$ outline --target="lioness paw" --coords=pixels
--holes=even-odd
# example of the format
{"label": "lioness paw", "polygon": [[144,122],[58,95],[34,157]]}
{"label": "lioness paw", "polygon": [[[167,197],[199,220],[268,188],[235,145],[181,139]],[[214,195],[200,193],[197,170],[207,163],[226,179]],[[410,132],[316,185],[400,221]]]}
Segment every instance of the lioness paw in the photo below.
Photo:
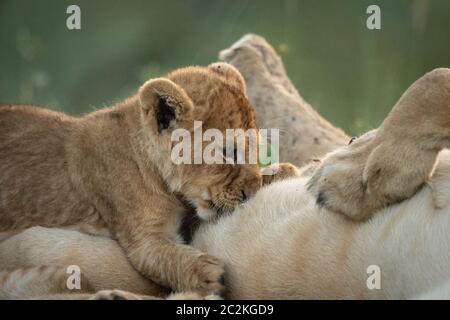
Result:
{"label": "lioness paw", "polygon": [[433,168],[436,156],[434,152],[429,152],[419,147],[414,140],[387,134],[379,134],[374,130],[357,139],[353,144],[329,154],[320,166],[314,173],[308,185],[309,189],[315,194],[317,205],[335,212],[341,213],[352,219],[359,220],[367,219],[376,211],[382,208],[409,198],[415,194],[427,180]]}
{"label": "lioness paw", "polygon": [[365,186],[363,182],[363,173],[365,164],[371,148],[369,144],[373,137],[369,134],[360,138],[356,147],[352,145],[338,150],[328,155],[317,168],[314,172],[308,184],[308,189],[315,195],[317,205],[326,209],[343,214],[353,219],[362,219],[367,213],[368,209],[364,208],[372,204],[365,202]]}
{"label": "lioness paw", "polygon": [[438,151],[449,147],[449,133],[450,69],[440,68],[432,71],[417,80],[406,90],[376,133],[372,131],[345,148],[340,149],[326,157],[325,161],[314,174],[308,187],[315,193],[319,205],[344,214],[355,219],[363,219],[368,217],[376,210],[411,197],[428,181],[435,165]]}

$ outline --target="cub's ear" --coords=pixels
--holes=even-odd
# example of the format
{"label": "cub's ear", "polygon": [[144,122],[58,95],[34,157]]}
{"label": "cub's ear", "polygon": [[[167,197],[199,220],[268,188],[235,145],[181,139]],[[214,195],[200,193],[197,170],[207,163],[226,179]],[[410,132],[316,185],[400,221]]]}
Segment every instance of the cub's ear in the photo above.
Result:
{"label": "cub's ear", "polygon": [[240,72],[233,65],[223,62],[215,62],[217,63],[210,64],[208,67],[209,69],[223,77],[233,85],[237,87],[242,90],[245,95],[246,89],[245,81],[244,79]]}
{"label": "cub's ear", "polygon": [[193,108],[193,104],[184,89],[179,86],[167,78],[158,78],[147,81],[139,90],[138,95],[143,114],[146,118],[151,126],[159,133],[160,133],[168,129],[173,129],[179,126],[181,122],[189,120],[192,114]]}

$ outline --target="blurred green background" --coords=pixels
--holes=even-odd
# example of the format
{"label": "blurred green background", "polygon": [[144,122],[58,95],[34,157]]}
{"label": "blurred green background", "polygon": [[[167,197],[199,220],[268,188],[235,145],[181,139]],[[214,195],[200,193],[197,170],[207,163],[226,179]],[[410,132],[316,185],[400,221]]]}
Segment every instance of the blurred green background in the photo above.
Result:
{"label": "blurred green background", "polygon": [[[44,1],[0,0],[0,103],[28,103],[43,105],[72,114],[80,114],[114,103],[131,94],[148,78],[157,76],[176,67],[194,64],[204,65],[216,60],[218,51],[229,46],[244,34],[250,32],[262,35],[273,45],[283,59],[289,75],[305,99],[330,121],[353,135],[377,126],[406,88],[425,72],[439,66],[450,67],[450,0],[401,0],[369,1],[361,0],[295,1],[230,0],[138,1],[87,0],[83,1],[49,0]],[[66,7],[71,4],[80,5],[82,14],[82,30],[69,31],[66,27]],[[372,4],[380,5],[382,13],[382,29],[373,31],[366,29],[366,8]]]}

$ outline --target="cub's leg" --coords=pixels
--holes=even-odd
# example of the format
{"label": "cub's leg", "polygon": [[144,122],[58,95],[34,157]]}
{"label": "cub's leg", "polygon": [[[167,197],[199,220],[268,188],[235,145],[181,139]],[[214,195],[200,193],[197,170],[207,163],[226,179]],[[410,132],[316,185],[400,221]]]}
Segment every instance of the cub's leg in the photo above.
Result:
{"label": "cub's leg", "polygon": [[330,210],[344,214],[353,219],[365,219],[378,209],[403,200],[414,195],[429,178],[433,170],[439,150],[450,147],[450,69],[440,68],[426,74],[411,85],[403,95],[377,131],[373,131],[363,136],[350,145],[329,154],[314,174],[309,185],[310,190],[316,195],[318,204]]}
{"label": "cub's leg", "polygon": [[204,295],[216,294],[221,292],[224,286],[223,275],[223,267],[217,259],[201,251],[183,243],[178,232],[178,227],[184,214],[184,208],[179,207],[171,198],[164,198],[159,194],[148,194],[142,195],[142,192],[131,192],[125,196],[123,189],[120,196],[129,199],[135,199],[135,201],[116,203],[117,211],[114,215],[105,216],[104,219],[109,226],[112,233],[125,252],[130,262],[141,274],[162,286],[169,288],[176,292],[194,291]]}
{"label": "cub's leg", "polygon": [[202,295],[220,294],[223,289],[224,284],[223,275],[223,268],[218,260],[188,245],[177,243],[157,233],[150,233],[142,237],[129,242],[130,237],[122,244],[128,253],[129,258],[136,267],[151,279],[162,285],[167,286],[177,292],[193,291],[198,292]]}

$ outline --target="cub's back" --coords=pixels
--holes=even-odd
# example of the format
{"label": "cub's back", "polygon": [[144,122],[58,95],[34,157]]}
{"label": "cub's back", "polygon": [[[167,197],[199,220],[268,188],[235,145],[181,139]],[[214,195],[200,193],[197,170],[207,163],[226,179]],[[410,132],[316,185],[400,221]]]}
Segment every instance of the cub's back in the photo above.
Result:
{"label": "cub's back", "polygon": [[60,113],[51,110],[25,105],[4,105],[0,107],[0,169],[5,169],[20,168],[24,169],[35,165],[39,165],[40,162],[50,162],[52,157],[60,157],[64,152],[64,143],[70,131],[70,128],[75,119]]}
{"label": "cub's back", "polygon": [[27,105],[1,105],[0,111],[0,231],[13,229],[19,226],[23,228],[25,220],[32,225],[37,224],[37,213],[42,208],[49,205],[61,209],[74,205],[74,200],[68,195],[64,202],[56,195],[61,194],[71,195],[71,188],[67,170],[67,164],[65,158],[65,142],[77,119],[54,111]]}
{"label": "cub's back", "polygon": [[[45,128],[50,129],[55,126],[62,125],[66,125],[76,120],[77,118],[69,116],[60,112],[45,108],[31,105],[0,105],[0,123],[3,125],[0,128],[0,132],[4,132],[5,128],[15,128],[13,127],[27,122],[32,125],[37,129],[39,128],[43,129]],[[35,121],[39,120],[39,122]]]}

